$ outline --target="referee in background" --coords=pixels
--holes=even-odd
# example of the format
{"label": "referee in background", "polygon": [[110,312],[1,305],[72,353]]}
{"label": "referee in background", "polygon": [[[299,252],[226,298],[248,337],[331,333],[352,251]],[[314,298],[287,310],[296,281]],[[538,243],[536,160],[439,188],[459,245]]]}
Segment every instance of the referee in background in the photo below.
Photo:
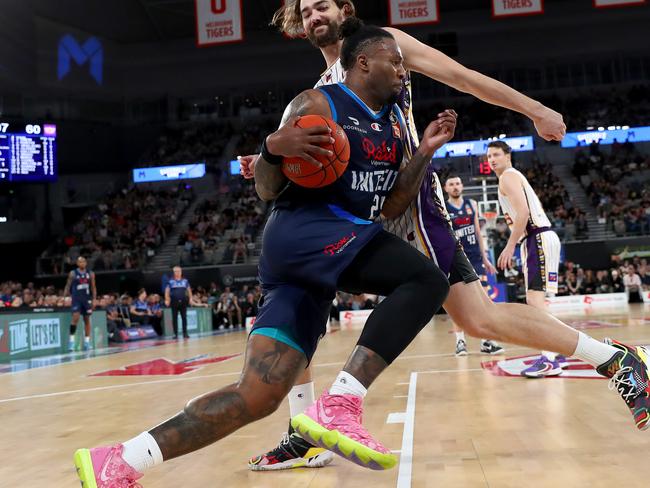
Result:
{"label": "referee in background", "polygon": [[182,321],[183,338],[189,338],[187,331],[187,308],[192,298],[192,293],[189,281],[182,276],[182,270],[180,266],[173,267],[173,278],[169,280],[165,288],[165,304],[167,307],[171,306],[174,339],[178,338],[178,314],[180,313]]}

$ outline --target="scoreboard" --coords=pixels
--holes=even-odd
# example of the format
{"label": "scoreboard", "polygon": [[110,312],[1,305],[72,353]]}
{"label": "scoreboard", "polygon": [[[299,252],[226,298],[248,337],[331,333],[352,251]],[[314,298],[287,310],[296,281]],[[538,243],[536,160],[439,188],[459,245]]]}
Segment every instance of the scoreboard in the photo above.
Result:
{"label": "scoreboard", "polygon": [[6,122],[0,121],[0,182],[47,182],[56,181],[57,177],[56,136],[56,126],[52,124],[22,123]]}

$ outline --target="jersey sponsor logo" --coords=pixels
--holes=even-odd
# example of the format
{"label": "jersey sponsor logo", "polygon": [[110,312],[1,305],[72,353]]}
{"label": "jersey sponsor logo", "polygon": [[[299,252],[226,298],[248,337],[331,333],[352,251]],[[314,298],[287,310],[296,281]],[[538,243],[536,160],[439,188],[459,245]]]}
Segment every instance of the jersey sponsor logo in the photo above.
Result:
{"label": "jersey sponsor logo", "polygon": [[324,254],[331,256],[342,253],[357,237],[356,232],[352,232],[349,236],[345,236],[337,242],[333,244],[327,245],[324,249]]}
{"label": "jersey sponsor logo", "polygon": [[473,223],[473,219],[469,217],[457,217],[453,219],[454,226],[455,225],[459,226],[464,225],[468,225]]}
{"label": "jersey sponsor logo", "polygon": [[358,132],[362,134],[368,134],[367,130],[362,128],[357,125],[353,125],[347,124],[342,126],[344,130],[349,130]]}
{"label": "jersey sponsor logo", "polygon": [[390,119],[393,136],[398,139],[401,139],[401,127],[399,122],[397,118],[394,113],[395,112],[391,112],[389,119],[390,117]]}
{"label": "jersey sponsor logo", "polygon": [[383,130],[381,125],[375,122],[371,124],[371,128],[375,131],[380,132]]}
{"label": "jersey sponsor logo", "polygon": [[388,162],[392,164],[397,163],[397,142],[393,140],[392,145],[388,145],[385,140],[379,145],[375,145],[371,139],[364,138],[362,142],[362,148],[365,154],[365,158],[371,160],[383,162]]}
{"label": "jersey sponsor logo", "polygon": [[349,118],[351,122],[352,121],[355,126],[359,126],[360,124],[359,120],[356,118],[349,116],[348,115],[348,120]]}

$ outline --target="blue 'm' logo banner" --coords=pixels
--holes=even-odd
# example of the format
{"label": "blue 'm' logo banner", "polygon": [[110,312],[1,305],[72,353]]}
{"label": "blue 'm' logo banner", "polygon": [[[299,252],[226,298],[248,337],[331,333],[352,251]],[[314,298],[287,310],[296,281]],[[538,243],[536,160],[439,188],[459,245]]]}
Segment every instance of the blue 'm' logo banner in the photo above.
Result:
{"label": "blue 'm' logo banner", "polygon": [[81,46],[71,34],[67,34],[60,39],[58,49],[58,68],[57,72],[59,80],[63,79],[71,70],[71,59],[80,67],[88,61],[90,74],[100,86],[103,80],[103,49],[99,40],[95,37],[90,37]]}

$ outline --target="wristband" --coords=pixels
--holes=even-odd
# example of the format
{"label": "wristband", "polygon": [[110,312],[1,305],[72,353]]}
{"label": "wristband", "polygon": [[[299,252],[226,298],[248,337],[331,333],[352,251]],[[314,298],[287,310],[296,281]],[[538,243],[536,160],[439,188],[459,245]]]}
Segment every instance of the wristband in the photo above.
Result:
{"label": "wristband", "polygon": [[268,149],[266,143],[266,136],[263,140],[261,148],[261,156],[268,164],[273,165],[278,165],[282,164],[283,160],[283,156],[271,154]]}

